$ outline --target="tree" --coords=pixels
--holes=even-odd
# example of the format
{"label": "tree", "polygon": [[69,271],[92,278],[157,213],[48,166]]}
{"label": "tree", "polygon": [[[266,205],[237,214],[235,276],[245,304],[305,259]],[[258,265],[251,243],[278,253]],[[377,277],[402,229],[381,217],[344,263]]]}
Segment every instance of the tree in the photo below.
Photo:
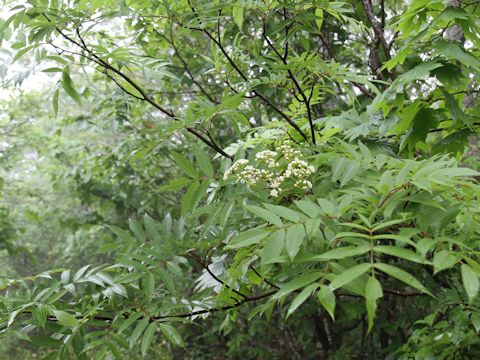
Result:
{"label": "tree", "polygon": [[[51,147],[34,146],[37,152],[45,152],[45,177],[62,187],[73,205],[85,206],[85,219],[62,208],[71,217],[57,241],[86,223],[95,226],[94,242],[68,251],[102,254],[85,261],[57,262],[57,269],[2,280],[2,333],[28,340],[49,359],[124,357],[215,358],[227,351],[230,357],[347,358],[377,357],[420,358],[473,358],[480,348],[478,237],[480,233],[477,173],[470,159],[480,122],[478,96],[479,51],[478,2],[442,1],[276,1],[53,1],[11,2],[8,17],[0,23],[1,37],[13,52],[2,68],[22,61],[27,71],[3,77],[7,87],[21,84],[34,69],[52,75],[52,93],[37,95],[52,100],[53,116],[38,104],[37,116],[49,125],[55,117],[63,122],[57,137],[45,140]],[[50,217],[41,217],[33,229],[43,235],[41,223],[63,219],[56,204]],[[12,115],[26,110],[9,105]],[[272,334],[272,340],[259,340],[266,333]],[[79,240],[90,236],[80,231]],[[29,138],[28,130],[18,138]]]}

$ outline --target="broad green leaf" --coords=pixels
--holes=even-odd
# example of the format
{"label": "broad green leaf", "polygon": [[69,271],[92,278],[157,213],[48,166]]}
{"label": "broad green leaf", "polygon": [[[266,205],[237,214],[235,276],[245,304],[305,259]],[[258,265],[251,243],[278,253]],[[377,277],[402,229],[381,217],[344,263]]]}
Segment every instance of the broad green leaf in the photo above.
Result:
{"label": "broad green leaf", "polygon": [[354,266],[345,270],[345,271],[340,274],[336,275],[329,285],[330,289],[333,291],[345,285],[354,280],[365,273],[371,269],[371,263],[363,263]]}
{"label": "broad green leaf", "polygon": [[280,256],[281,253],[284,247],[285,237],[285,230],[279,229],[271,234],[265,241],[262,249],[260,255],[262,264],[267,264],[270,260]]}
{"label": "broad green leaf", "polygon": [[457,259],[456,256],[449,251],[445,250],[441,250],[441,251],[435,253],[433,258],[434,272],[435,274],[441,271],[452,267],[457,263]]}
{"label": "broad green leaf", "polygon": [[287,229],[285,243],[287,253],[292,260],[295,257],[299,250],[304,240],[306,235],[304,227],[302,224],[296,224],[291,226]]}
{"label": "broad green leaf", "polygon": [[303,212],[311,218],[315,218],[320,215],[320,211],[321,211],[320,207],[311,201],[307,199],[305,199],[301,200],[295,201],[296,206]]}
{"label": "broad green leaf", "polygon": [[394,266],[387,264],[379,263],[374,264],[375,268],[405,283],[410,286],[419,290],[429,295],[433,296],[428,289],[423,286],[416,278],[404,270]]}
{"label": "broad green leaf", "polygon": [[245,205],[245,208],[249,211],[268,222],[272,224],[280,227],[284,225],[283,224],[281,220],[278,216],[271,212],[267,210],[257,206],[253,206]]}
{"label": "broad green leaf", "polygon": [[461,264],[461,274],[462,280],[464,287],[469,299],[469,302],[472,302],[477,295],[479,290],[480,285],[478,276],[472,268],[465,264]]}
{"label": "broad green leaf", "polygon": [[368,333],[372,329],[374,321],[376,311],[377,307],[377,300],[383,296],[383,292],[382,287],[379,281],[374,277],[370,277],[367,282],[365,290],[366,305],[368,317]]}
{"label": "broad green leaf", "polygon": [[320,303],[327,311],[333,320],[335,319],[334,313],[335,311],[336,301],[334,292],[331,290],[329,286],[322,285],[320,289],[317,293],[317,297]]}

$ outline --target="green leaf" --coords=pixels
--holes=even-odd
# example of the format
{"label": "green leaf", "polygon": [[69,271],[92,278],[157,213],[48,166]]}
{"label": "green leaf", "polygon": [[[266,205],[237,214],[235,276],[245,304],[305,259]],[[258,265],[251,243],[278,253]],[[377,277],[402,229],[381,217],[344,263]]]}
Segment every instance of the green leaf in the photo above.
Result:
{"label": "green leaf", "polygon": [[380,245],[374,247],[374,251],[404,259],[410,261],[422,264],[428,263],[428,261],[412,251],[399,246]]}
{"label": "green leaf", "polygon": [[266,264],[272,259],[277,258],[281,253],[283,249],[285,240],[285,229],[279,229],[271,234],[265,242],[260,254],[261,258],[261,263]]}
{"label": "green leaf", "polygon": [[257,206],[247,205],[245,205],[245,208],[249,211],[268,222],[272,224],[280,227],[284,225],[283,224],[281,220],[278,216],[271,212],[267,210]]}
{"label": "green leaf", "polygon": [[197,162],[200,168],[205,175],[209,177],[213,177],[214,173],[214,170],[211,162],[209,157],[205,151],[201,148],[195,144],[194,149],[194,155]]}
{"label": "green leaf", "polygon": [[304,227],[302,224],[295,224],[287,229],[286,236],[285,244],[287,253],[292,260],[295,257],[299,250],[304,240],[306,235]]}
{"label": "green leaf", "polygon": [[181,214],[184,215],[189,211],[193,209],[196,205],[196,203],[195,199],[197,194],[197,190],[200,188],[200,184],[197,182],[193,182],[189,187],[183,198],[182,203],[181,210]]}
{"label": "green leaf", "polygon": [[37,325],[42,328],[44,328],[46,323],[46,319],[48,314],[48,307],[44,304],[38,304],[36,308],[32,309],[32,316],[35,323]]}
{"label": "green leaf", "polygon": [[155,285],[155,281],[154,276],[152,273],[148,273],[148,275],[144,278],[143,283],[143,290],[145,297],[147,299],[147,303],[151,301]]}
{"label": "green leaf", "polygon": [[54,315],[57,319],[60,324],[64,326],[69,327],[77,326],[78,324],[78,320],[72,315],[64,311],[58,310],[53,310]]}
{"label": "green leaf", "polygon": [[462,281],[470,303],[474,300],[478,293],[480,284],[479,283],[479,279],[477,275],[473,269],[469,266],[465,264],[461,264],[461,273]]}
{"label": "green leaf", "polygon": [[180,189],[192,183],[195,180],[184,178],[179,178],[171,181],[168,184],[161,186],[157,189],[158,192],[162,192],[175,191]]}
{"label": "green leaf", "polygon": [[287,318],[306,301],[319,286],[319,284],[311,284],[303,289],[295,298],[292,302],[287,312],[286,318],[287,316]]}
{"label": "green leaf", "polygon": [[62,87],[68,95],[78,103],[81,105],[81,100],[79,95],[73,86],[72,80],[71,79],[69,75],[65,70],[62,75],[62,79],[61,83]]}
{"label": "green leaf", "polygon": [[445,250],[441,250],[441,251],[435,253],[433,259],[434,270],[434,274],[435,274],[441,271],[452,267],[457,263],[457,259],[456,256],[449,251]]}
{"label": "green leaf", "polygon": [[281,287],[279,291],[272,296],[273,300],[279,299],[285,296],[298,289],[306,286],[320,278],[324,272],[316,271],[310,273],[298,276],[286,284]]}
{"label": "green leaf", "polygon": [[323,22],[324,17],[324,13],[323,9],[319,8],[318,7],[315,11],[315,15],[316,17],[315,22],[316,24],[318,29],[321,30]]}
{"label": "green leaf", "polygon": [[169,341],[175,345],[180,346],[184,345],[182,339],[180,335],[174,327],[167,324],[162,323],[161,325],[160,323],[160,329],[161,331]]}
{"label": "green leaf", "polygon": [[128,296],[128,295],[127,291],[123,285],[119,284],[114,284],[111,286],[111,290],[115,293],[119,295],[127,298]]}
{"label": "green leaf", "polygon": [[142,356],[144,356],[145,357],[152,342],[155,332],[157,328],[157,323],[153,322],[148,325],[148,326],[143,336],[141,346],[141,350]]}
{"label": "green leaf", "polygon": [[331,250],[319,255],[315,255],[309,258],[308,257],[308,261],[324,260],[334,260],[343,259],[347,257],[355,256],[363,254],[370,250],[370,246],[345,246]]}
{"label": "green leaf", "polygon": [[123,322],[119,329],[119,332],[121,332],[125,330],[131,326],[134,322],[142,316],[142,313],[138,312],[131,314],[128,318],[128,319]]}
{"label": "green leaf", "polygon": [[345,271],[340,274],[336,275],[329,285],[330,289],[333,291],[347,284],[362,275],[366,272],[371,269],[371,263],[363,263],[354,266],[345,270]]}
{"label": "green leaf", "polygon": [[259,243],[259,242],[270,234],[270,231],[263,229],[252,229],[234,236],[225,248],[226,249],[235,249]]}
{"label": "green leaf", "polygon": [[160,242],[161,238],[158,226],[155,220],[152,219],[149,215],[145,214],[144,217],[144,226],[150,240],[156,242]]}
{"label": "green leaf", "polygon": [[235,23],[236,23],[240,30],[241,30],[243,25],[244,11],[244,7],[242,6],[233,6],[232,12],[232,16]]}
{"label": "green leaf", "polygon": [[54,93],[52,99],[52,105],[54,110],[54,114],[56,117],[58,113],[58,109],[59,93],[59,89],[57,88]]}
{"label": "green leaf", "polygon": [[377,300],[383,296],[383,292],[382,287],[379,281],[374,277],[370,277],[367,282],[365,290],[366,305],[368,318],[368,333],[372,329],[374,321],[376,311],[377,307]]}
{"label": "green leaf", "polygon": [[130,350],[134,345],[142,334],[145,329],[149,323],[150,319],[149,317],[144,317],[143,319],[138,322],[130,338],[129,344]]}
{"label": "green leaf", "polygon": [[329,286],[321,285],[320,291],[317,292],[317,297],[320,303],[327,311],[333,320],[335,319],[334,313],[336,304],[335,294],[334,293],[330,288]]}
{"label": "green leaf", "polygon": [[175,163],[182,169],[185,174],[195,179],[197,179],[199,176],[198,172],[197,172],[189,161],[183,156],[178,153],[175,152],[171,152],[171,155]]}
{"label": "green leaf", "polygon": [[416,278],[407,272],[397,267],[390,265],[382,263],[377,263],[373,265],[379,270],[407,284],[412,287],[417,289],[429,295],[433,296],[428,289],[423,286]]}
{"label": "green leaf", "polygon": [[175,288],[175,284],[169,272],[165,269],[161,268],[157,268],[156,270],[163,283],[169,292],[173,294],[176,292]]}
{"label": "green leaf", "polygon": [[293,210],[283,206],[268,204],[269,203],[265,203],[263,204],[265,208],[289,221],[296,222],[300,221],[301,215],[301,214],[296,211]]}
{"label": "green leaf", "polygon": [[311,201],[307,199],[305,199],[301,200],[295,201],[296,206],[303,212],[311,218],[315,218],[320,215],[320,207]]}
{"label": "green leaf", "polygon": [[142,227],[139,222],[132,218],[130,218],[129,221],[129,225],[130,229],[134,234],[136,238],[138,241],[143,243],[145,240],[145,234]]}

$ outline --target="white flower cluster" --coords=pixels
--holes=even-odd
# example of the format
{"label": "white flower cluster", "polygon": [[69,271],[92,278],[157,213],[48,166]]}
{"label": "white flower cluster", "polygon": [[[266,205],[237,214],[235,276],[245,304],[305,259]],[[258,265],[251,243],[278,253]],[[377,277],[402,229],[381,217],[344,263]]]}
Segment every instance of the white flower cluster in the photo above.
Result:
{"label": "white flower cluster", "polygon": [[274,197],[278,197],[281,192],[286,189],[300,189],[306,191],[312,189],[312,183],[306,178],[315,172],[315,168],[300,158],[302,155],[300,151],[292,148],[290,143],[286,143],[280,146],[280,152],[265,150],[257,153],[255,157],[257,167],[250,165],[248,160],[242,159],[235,162],[230,169],[225,172],[224,179],[235,176],[238,183],[247,184],[252,186],[263,182],[270,190],[270,196]]}

